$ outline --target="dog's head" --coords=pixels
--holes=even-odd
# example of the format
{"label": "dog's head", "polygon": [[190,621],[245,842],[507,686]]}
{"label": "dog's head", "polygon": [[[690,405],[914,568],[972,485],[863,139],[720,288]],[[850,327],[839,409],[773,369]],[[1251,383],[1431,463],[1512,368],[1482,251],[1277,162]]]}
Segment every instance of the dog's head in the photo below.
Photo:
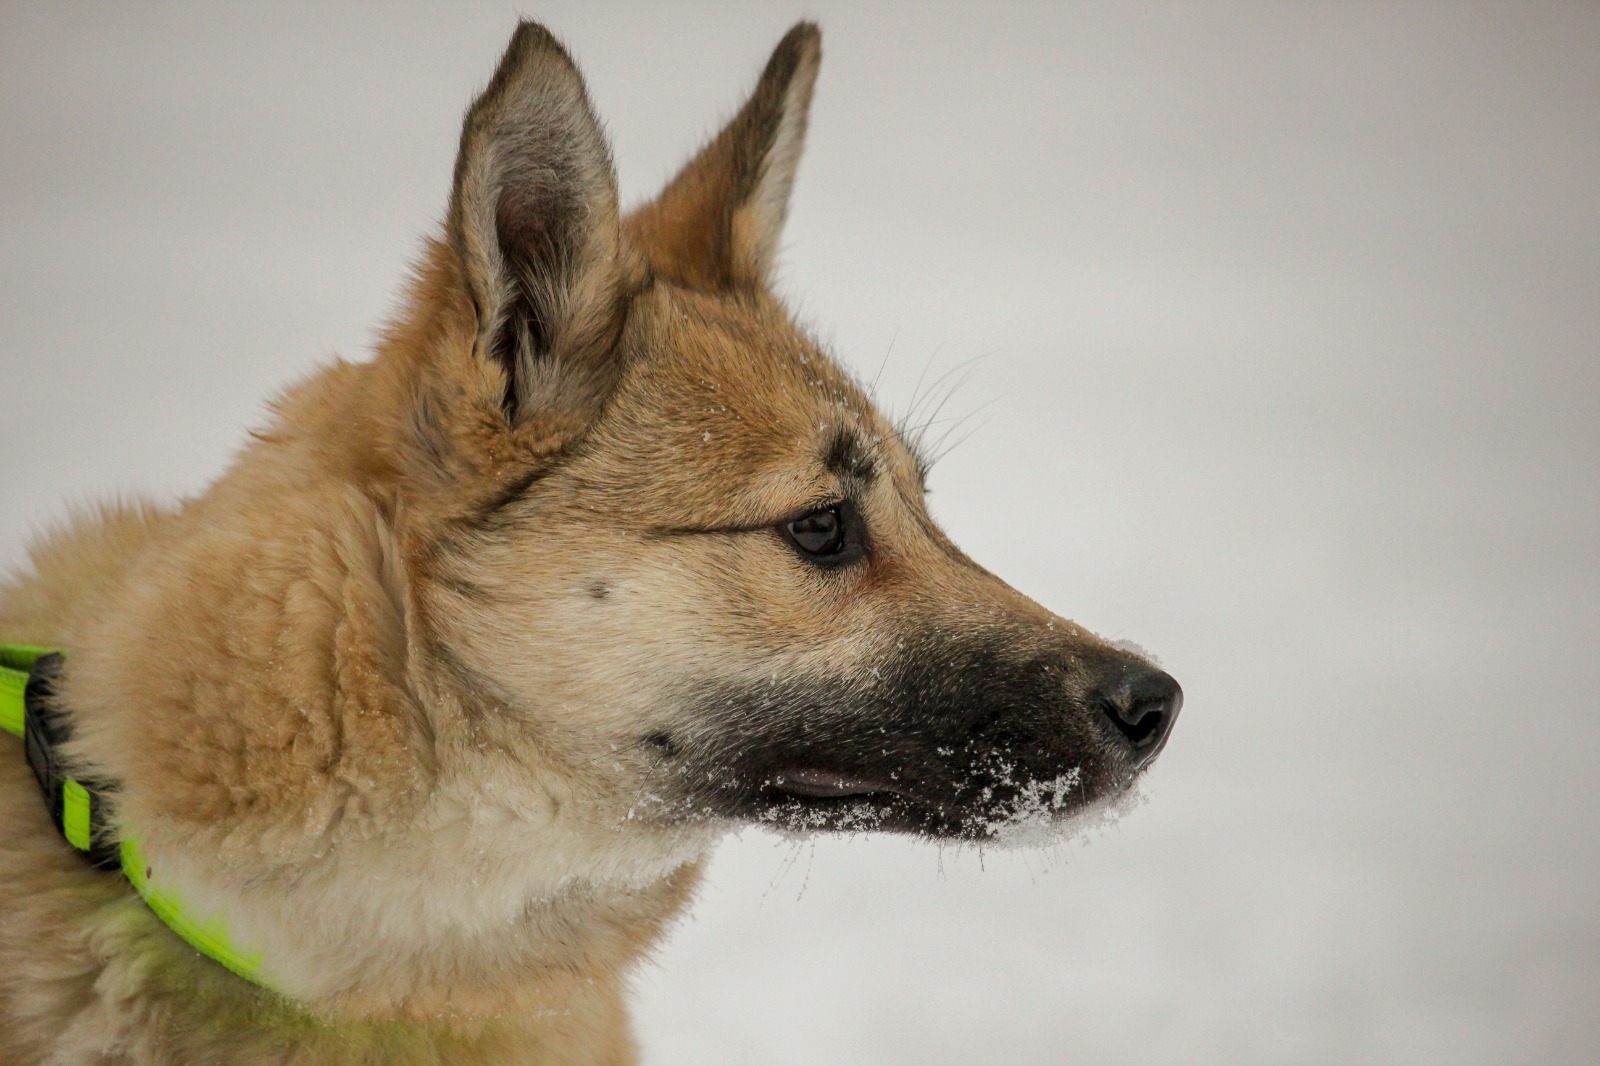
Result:
{"label": "dog's head", "polygon": [[366,457],[392,483],[408,586],[412,670],[444,735],[465,736],[475,772],[506,783],[522,772],[550,809],[639,833],[747,821],[798,829],[885,829],[949,838],[992,839],[1021,824],[1047,824],[1123,790],[1162,748],[1182,701],[1177,683],[1142,657],[1110,645],[1018,593],[963,554],[928,516],[920,458],[862,390],[799,328],[768,287],[821,54],[817,29],[800,24],[782,40],[748,102],[653,202],[623,216],[607,145],[571,59],[542,28],[523,25],[465,124],[446,226],[382,355],[406,411],[390,450]]}

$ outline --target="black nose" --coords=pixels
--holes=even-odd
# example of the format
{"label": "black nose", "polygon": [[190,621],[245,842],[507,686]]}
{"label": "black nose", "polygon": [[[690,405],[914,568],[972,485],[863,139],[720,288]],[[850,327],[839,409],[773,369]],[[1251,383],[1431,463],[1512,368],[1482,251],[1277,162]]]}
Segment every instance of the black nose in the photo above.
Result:
{"label": "black nose", "polygon": [[1141,766],[1153,759],[1164,743],[1182,704],[1182,689],[1171,676],[1155,668],[1130,661],[1112,666],[1093,696],[1093,705],[1115,728],[1118,734],[1132,746],[1136,765]]}

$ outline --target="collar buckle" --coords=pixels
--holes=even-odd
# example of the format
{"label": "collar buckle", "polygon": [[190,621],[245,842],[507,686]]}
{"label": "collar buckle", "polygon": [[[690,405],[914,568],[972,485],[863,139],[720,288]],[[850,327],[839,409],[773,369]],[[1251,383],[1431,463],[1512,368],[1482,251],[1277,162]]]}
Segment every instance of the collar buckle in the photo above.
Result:
{"label": "collar buckle", "polygon": [[80,780],[67,773],[57,749],[71,737],[71,725],[54,700],[65,661],[60,652],[40,655],[30,669],[24,693],[24,738],[26,759],[41,789],[54,825],[67,841],[94,866],[111,870],[120,867],[120,849],[107,822],[106,788],[89,780]]}

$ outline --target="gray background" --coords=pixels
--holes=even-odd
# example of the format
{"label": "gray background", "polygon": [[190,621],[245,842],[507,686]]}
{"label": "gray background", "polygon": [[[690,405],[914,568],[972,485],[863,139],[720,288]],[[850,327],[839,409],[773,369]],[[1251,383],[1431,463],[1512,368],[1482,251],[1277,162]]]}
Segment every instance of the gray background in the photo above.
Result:
{"label": "gray background", "polygon": [[[845,362],[881,380],[884,404],[903,411],[918,380],[975,360],[947,410],[991,419],[935,470],[935,512],[971,554],[1061,613],[1152,649],[1186,686],[1188,706],[1142,806],[1116,830],[1051,853],[978,854],[863,837],[797,846],[752,832],[722,848],[692,916],[637,982],[638,1023],[650,1063],[1569,1063],[1600,1061],[1600,910],[1597,906],[1597,450],[1600,401],[1600,6],[1589,4],[878,5],[809,3],[536,7],[575,50],[610,128],[628,200],[646,196],[739,99],[783,29],[801,14],[822,19],[826,57],[784,255],[784,286]],[[360,356],[394,299],[403,268],[443,206],[460,112],[491,71],[516,14],[507,4],[197,7],[11,3],[0,22],[0,563],[72,502],[137,488],[162,496],[197,491],[220,470],[271,392],[335,352]]]}

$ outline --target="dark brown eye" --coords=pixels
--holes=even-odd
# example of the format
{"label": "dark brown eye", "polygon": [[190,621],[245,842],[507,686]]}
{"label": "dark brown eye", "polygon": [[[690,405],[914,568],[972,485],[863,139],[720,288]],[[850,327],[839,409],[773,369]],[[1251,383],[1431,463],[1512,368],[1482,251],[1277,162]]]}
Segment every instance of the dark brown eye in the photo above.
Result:
{"label": "dark brown eye", "polygon": [[815,511],[787,522],[784,528],[790,540],[804,552],[812,556],[825,557],[837,555],[845,546],[845,525],[838,506]]}

